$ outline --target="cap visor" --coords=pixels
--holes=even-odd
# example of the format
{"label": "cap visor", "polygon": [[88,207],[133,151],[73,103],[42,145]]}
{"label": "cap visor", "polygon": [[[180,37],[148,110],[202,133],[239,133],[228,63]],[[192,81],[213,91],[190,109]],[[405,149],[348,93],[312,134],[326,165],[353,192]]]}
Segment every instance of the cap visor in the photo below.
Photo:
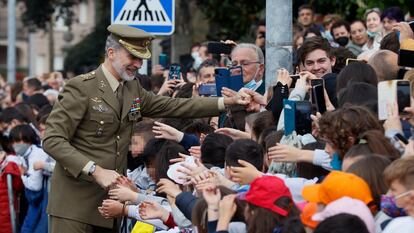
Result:
{"label": "cap visor", "polygon": [[304,187],[302,191],[302,195],[305,200],[311,202],[321,202],[321,201],[319,197],[320,184],[316,184],[314,185],[309,185]]}
{"label": "cap visor", "polygon": [[128,50],[133,56],[143,59],[149,59],[151,56],[151,54],[149,50],[147,50],[147,51],[143,53],[144,52],[132,51]]}

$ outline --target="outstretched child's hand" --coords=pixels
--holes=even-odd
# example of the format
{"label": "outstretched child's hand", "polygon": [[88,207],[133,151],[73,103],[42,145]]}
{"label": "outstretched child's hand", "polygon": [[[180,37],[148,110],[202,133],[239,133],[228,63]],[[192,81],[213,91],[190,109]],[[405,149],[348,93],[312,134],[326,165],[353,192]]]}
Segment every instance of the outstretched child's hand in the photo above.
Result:
{"label": "outstretched child's hand", "polygon": [[104,200],[101,207],[98,207],[98,210],[103,217],[107,219],[113,218],[120,217],[124,215],[123,210],[123,204],[119,202],[114,200],[113,200],[108,199]]}
{"label": "outstretched child's hand", "polygon": [[147,219],[160,219],[164,222],[166,222],[167,221],[170,214],[167,210],[162,207],[159,203],[152,201],[146,201],[142,203],[141,203],[139,207],[139,213],[142,219],[146,220]]}
{"label": "outstretched child's hand", "polygon": [[117,200],[118,200],[121,202],[129,201],[134,203],[137,201],[138,195],[137,193],[133,191],[128,187],[124,186],[119,186],[119,185],[114,189],[109,190],[109,195],[110,199]]}
{"label": "outstretched child's hand", "polygon": [[121,177],[117,178],[117,185],[120,186],[129,187],[132,191],[136,192],[139,192],[139,190],[135,183],[130,179],[124,176],[119,176]]}

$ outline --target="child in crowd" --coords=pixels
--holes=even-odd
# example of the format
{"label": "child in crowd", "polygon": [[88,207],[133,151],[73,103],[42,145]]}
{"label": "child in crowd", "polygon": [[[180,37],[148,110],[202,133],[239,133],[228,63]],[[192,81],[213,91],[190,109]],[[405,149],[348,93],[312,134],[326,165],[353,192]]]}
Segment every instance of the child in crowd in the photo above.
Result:
{"label": "child in crowd", "polygon": [[47,229],[47,222],[42,221],[42,215],[46,214],[45,210],[47,197],[45,188],[46,186],[44,181],[43,172],[40,170],[35,170],[34,165],[36,161],[40,161],[45,162],[48,157],[48,155],[38,146],[40,142],[36,133],[30,125],[22,124],[13,128],[10,133],[10,139],[12,143],[12,146],[17,156],[24,158],[25,162],[25,169],[22,169],[21,178],[25,188],[25,194],[28,204],[28,211],[21,228],[21,233],[27,233],[34,232],[34,230],[40,228]]}

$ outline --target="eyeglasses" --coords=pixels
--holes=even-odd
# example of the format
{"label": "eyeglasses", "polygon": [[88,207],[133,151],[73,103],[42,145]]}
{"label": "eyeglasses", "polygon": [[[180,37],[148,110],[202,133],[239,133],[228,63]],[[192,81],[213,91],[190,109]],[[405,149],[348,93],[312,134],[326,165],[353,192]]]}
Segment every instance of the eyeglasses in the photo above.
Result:
{"label": "eyeglasses", "polygon": [[232,61],[231,65],[234,66],[242,66],[242,67],[252,64],[260,64],[260,62],[258,61],[245,61],[243,60],[239,62],[237,61]]}

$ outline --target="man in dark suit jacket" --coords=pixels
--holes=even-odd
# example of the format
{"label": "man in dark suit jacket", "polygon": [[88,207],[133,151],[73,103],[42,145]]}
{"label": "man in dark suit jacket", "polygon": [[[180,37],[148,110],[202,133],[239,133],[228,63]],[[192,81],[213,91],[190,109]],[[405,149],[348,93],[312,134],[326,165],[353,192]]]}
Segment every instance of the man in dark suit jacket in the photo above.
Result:
{"label": "man in dark suit jacket", "polygon": [[107,28],[112,33],[107,37],[105,60],[96,71],[75,77],[68,82],[60,95],[46,123],[46,132],[43,145],[46,152],[52,156],[57,162],[51,181],[48,212],[51,216],[51,228],[53,233],[62,232],[118,232],[116,221],[103,218],[98,211],[98,207],[107,196],[107,190],[116,183],[116,179],[123,174],[126,174],[128,146],[134,124],[144,116],[149,117],[204,117],[218,115],[225,105],[243,104],[247,102],[239,96],[228,98],[210,98],[176,99],[154,95],[145,91],[134,77],[137,70],[141,67],[143,59],[148,59],[151,55],[149,47],[152,36],[141,30],[123,25],[112,25]]}

